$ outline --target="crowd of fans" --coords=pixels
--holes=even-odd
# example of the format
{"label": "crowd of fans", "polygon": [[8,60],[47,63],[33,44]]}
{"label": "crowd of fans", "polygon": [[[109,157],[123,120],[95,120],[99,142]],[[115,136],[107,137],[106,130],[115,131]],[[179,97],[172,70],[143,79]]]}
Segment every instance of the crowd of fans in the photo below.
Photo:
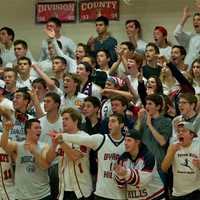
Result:
{"label": "crowd of fans", "polygon": [[41,55],[36,61],[33,57],[26,41],[22,40],[15,40],[15,32],[9,27],[1,27],[0,32],[0,42],[3,47],[0,53],[0,113],[1,117],[0,170],[0,199],[5,200],[94,200],[162,200],[166,199],[181,200],[200,200],[200,95],[200,12],[193,14],[193,23],[194,31],[190,34],[184,31],[184,25],[191,15],[189,8],[185,6],[180,23],[174,29],[174,36],[177,42],[174,46],[168,40],[168,31],[164,26],[156,25],[153,31],[153,42],[146,42],[142,37],[142,28],[140,22],[136,19],[127,20],[125,24],[127,39],[119,44],[116,38],[109,33],[109,20],[104,16],[99,17],[95,20],[97,37],[90,37],[86,45],[81,42],[76,44],[69,38],[61,34],[62,25],[59,19],[52,16],[45,25],[46,38],[42,42]]}

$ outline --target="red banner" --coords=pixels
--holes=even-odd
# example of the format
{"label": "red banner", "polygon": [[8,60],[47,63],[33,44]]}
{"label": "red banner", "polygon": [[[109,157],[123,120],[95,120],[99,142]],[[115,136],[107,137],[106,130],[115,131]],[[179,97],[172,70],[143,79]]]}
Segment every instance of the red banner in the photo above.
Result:
{"label": "red banner", "polygon": [[79,2],[79,17],[80,21],[94,21],[97,17],[102,16],[106,16],[108,19],[113,20],[119,20],[119,0],[83,0]]}
{"label": "red banner", "polygon": [[72,22],[76,20],[76,2],[72,1],[67,1],[65,2],[59,2],[57,3],[53,2],[37,3],[36,6],[36,22],[39,23],[45,23],[51,17],[55,17],[59,18],[62,22]]}

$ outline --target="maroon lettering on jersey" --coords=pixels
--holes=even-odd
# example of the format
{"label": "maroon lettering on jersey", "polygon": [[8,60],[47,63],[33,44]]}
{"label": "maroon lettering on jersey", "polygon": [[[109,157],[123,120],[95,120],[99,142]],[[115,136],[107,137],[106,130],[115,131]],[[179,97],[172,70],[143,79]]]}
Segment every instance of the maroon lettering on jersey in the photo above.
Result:
{"label": "maroon lettering on jersey", "polygon": [[104,178],[108,178],[112,179],[112,171],[104,171]]}
{"label": "maroon lettering on jersey", "polygon": [[87,153],[87,147],[82,145],[80,147],[80,151],[84,153]]}
{"label": "maroon lettering on jersey", "polygon": [[9,159],[8,154],[0,153],[0,162],[9,162]]}
{"label": "maroon lettering on jersey", "polygon": [[105,153],[104,156],[104,160],[118,160],[119,158],[119,154],[113,153]]}
{"label": "maroon lettering on jersey", "polygon": [[62,148],[58,148],[57,153],[58,156],[64,156],[64,150],[63,152]]}

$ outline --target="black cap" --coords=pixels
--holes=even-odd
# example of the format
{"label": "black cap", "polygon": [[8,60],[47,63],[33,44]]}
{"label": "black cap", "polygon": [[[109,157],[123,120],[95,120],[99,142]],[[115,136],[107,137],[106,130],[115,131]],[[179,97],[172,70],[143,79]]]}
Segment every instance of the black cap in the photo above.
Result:
{"label": "black cap", "polygon": [[130,137],[136,140],[141,140],[141,134],[138,130],[134,129],[132,129],[128,131],[126,135],[126,137]]}

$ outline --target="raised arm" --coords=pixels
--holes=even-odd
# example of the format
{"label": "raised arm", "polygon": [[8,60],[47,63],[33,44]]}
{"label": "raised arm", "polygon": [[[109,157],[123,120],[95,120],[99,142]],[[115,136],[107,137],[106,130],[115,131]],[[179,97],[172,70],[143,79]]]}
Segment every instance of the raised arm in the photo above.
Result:
{"label": "raised arm", "polygon": [[113,63],[109,71],[109,75],[114,75],[118,68],[122,60],[123,51],[122,47],[121,49],[120,46],[117,46],[115,49],[117,55],[117,59],[118,58],[116,62]]}
{"label": "raised arm", "polygon": [[67,60],[68,71],[72,72],[72,73],[74,72],[70,70],[75,69],[77,64],[76,61],[69,56],[65,54],[64,53],[60,48],[58,45],[55,35],[56,35],[54,30],[51,30],[45,29],[45,31],[50,40],[53,45],[57,55],[62,57],[65,58],[66,62]]}
{"label": "raised arm", "polygon": [[138,93],[141,101],[144,106],[146,105],[146,99],[145,101],[147,94],[145,84],[143,80],[142,81],[138,80]]}
{"label": "raised arm", "polygon": [[54,90],[56,87],[55,82],[51,79],[49,77],[46,73],[43,72],[37,64],[32,64],[32,67],[41,78],[45,80],[47,84],[49,89],[52,90]]}
{"label": "raised arm", "polygon": [[31,91],[29,91],[29,93],[31,97],[32,103],[35,109],[36,115],[37,118],[41,118],[44,114],[42,108],[41,108],[39,100],[35,90],[34,89],[33,87]]}
{"label": "raised arm", "polygon": [[107,93],[109,93],[111,95],[119,95],[123,96],[127,99],[129,100],[133,100],[134,98],[132,94],[128,91],[119,90],[115,89],[110,89],[104,88],[106,89],[102,89],[102,96],[106,94]]}
{"label": "raised arm", "polygon": [[16,157],[17,151],[17,143],[15,142],[9,141],[9,133],[10,131],[13,127],[13,125],[11,121],[5,121],[3,124],[3,133],[1,137],[1,147],[9,154],[14,158]]}
{"label": "raised arm", "polygon": [[163,172],[167,172],[170,167],[172,164],[175,154],[177,151],[178,150],[180,149],[180,144],[178,143],[176,144],[171,144],[168,148],[167,153],[161,165],[161,170],[162,168]]}
{"label": "raised arm", "polygon": [[53,136],[52,139],[52,144],[48,149],[48,150],[46,154],[46,158],[49,163],[51,163],[59,154],[58,152],[63,150],[64,152],[70,160],[75,161],[83,157],[83,155],[80,151],[73,149],[67,144],[66,144],[63,142],[60,143],[58,147],[56,143],[55,142]]}
{"label": "raised arm", "polygon": [[2,116],[7,120],[11,120],[12,119],[12,115],[13,111],[8,109],[9,108],[6,108],[2,106],[0,106],[0,115]]}
{"label": "raised arm", "polygon": [[190,38],[190,34],[187,33],[183,31],[184,26],[187,21],[191,16],[191,12],[188,6],[185,6],[183,10],[183,12],[180,22],[177,26],[174,32],[174,35],[176,39],[179,43],[179,44],[185,46],[183,47],[188,48],[188,46]]}
{"label": "raised arm", "polygon": [[172,73],[172,74],[179,83],[179,84],[181,88],[181,92],[190,93],[195,94],[195,91],[193,87],[186,77],[182,74],[176,66],[177,65],[175,65],[171,62],[169,63],[167,63],[167,65],[170,69]]}
{"label": "raised arm", "polygon": [[59,142],[60,141],[64,141],[66,143],[71,143],[80,145],[84,145],[92,149],[97,150],[101,145],[104,141],[105,140],[105,136],[100,134],[91,135],[85,134],[73,134],[61,133],[63,134],[58,134],[55,139]]}

